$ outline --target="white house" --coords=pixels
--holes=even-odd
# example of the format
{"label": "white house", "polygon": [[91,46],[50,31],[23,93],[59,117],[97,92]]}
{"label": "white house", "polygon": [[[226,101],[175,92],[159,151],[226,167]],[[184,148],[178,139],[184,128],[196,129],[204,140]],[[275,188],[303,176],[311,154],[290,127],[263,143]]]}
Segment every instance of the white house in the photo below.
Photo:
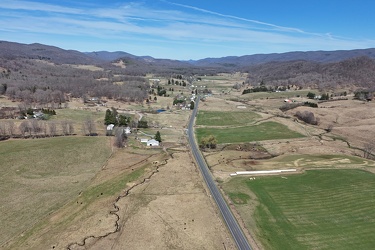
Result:
{"label": "white house", "polygon": [[131,128],[129,127],[127,127],[124,129],[124,133],[127,134],[131,134]]}
{"label": "white house", "polygon": [[113,124],[109,124],[107,127],[107,131],[112,131],[115,125]]}
{"label": "white house", "polygon": [[147,141],[147,146],[159,146],[159,141],[155,140],[156,139],[152,139]]}
{"label": "white house", "polygon": [[141,138],[140,141],[141,139],[141,143],[147,143],[149,139],[145,138]]}

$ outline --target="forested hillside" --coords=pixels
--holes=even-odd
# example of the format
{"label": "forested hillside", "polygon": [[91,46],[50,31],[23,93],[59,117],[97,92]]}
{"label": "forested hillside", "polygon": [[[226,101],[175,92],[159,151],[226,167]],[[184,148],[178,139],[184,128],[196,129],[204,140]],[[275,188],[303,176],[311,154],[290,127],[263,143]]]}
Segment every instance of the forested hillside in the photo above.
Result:
{"label": "forested hillside", "polygon": [[249,73],[247,83],[253,85],[257,85],[262,82],[268,85],[280,86],[295,85],[305,87],[309,86],[310,87],[324,89],[333,89],[347,87],[373,88],[375,81],[375,60],[365,56],[354,58],[335,63],[321,63],[309,61],[272,62],[249,67],[248,67],[243,70]]}

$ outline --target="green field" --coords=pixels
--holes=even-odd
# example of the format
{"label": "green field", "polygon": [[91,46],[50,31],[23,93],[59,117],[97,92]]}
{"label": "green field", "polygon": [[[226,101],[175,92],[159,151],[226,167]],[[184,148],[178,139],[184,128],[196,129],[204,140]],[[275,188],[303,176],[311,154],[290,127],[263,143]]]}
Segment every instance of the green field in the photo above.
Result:
{"label": "green field", "polygon": [[[253,228],[257,237],[267,249],[373,249],[375,245],[375,229],[374,225],[375,219],[374,209],[375,205],[375,174],[360,170],[311,170],[301,175],[289,175],[283,178],[279,176],[265,177],[257,177],[255,181],[248,178],[234,178],[223,185],[225,191],[236,206],[247,226]],[[250,213],[249,203],[256,207],[254,214]]]}
{"label": "green field", "polygon": [[63,205],[70,199],[75,196],[87,186],[89,182],[105,163],[111,153],[108,137],[80,137],[61,137],[40,139],[12,140],[0,142],[0,191],[2,195],[0,199],[1,208],[0,221],[0,247],[11,238],[28,230],[38,222]]}
{"label": "green field", "polygon": [[261,116],[253,112],[228,112],[208,111],[199,111],[197,116],[196,125],[213,126],[233,126],[244,125],[253,122],[257,119],[261,118]]}
{"label": "green field", "polygon": [[228,128],[196,128],[196,135],[199,142],[202,138],[213,134],[217,139],[219,144],[226,143],[237,143],[268,140],[283,139],[299,138],[304,136],[291,130],[286,126],[282,124],[275,122],[265,122],[257,125],[240,127]]}

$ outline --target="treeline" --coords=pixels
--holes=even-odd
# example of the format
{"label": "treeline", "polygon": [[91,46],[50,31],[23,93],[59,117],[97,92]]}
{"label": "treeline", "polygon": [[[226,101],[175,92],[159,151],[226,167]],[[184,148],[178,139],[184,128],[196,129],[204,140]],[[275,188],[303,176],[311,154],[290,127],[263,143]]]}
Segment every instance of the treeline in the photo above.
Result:
{"label": "treeline", "polygon": [[[13,138],[34,138],[49,137],[62,136],[75,135],[79,133],[86,136],[97,136],[96,124],[94,120],[90,118],[86,118],[80,125],[70,120],[52,121],[33,119],[21,120],[23,121],[17,123],[12,120],[0,121],[0,139]],[[79,125],[78,132],[76,126]]]}
{"label": "treeline", "polygon": [[73,135],[75,132],[74,123],[71,121],[59,121],[61,122],[53,121],[43,121],[35,119],[31,119],[29,120],[24,120],[17,125],[14,121],[10,120],[4,121],[0,121],[0,135],[3,137],[17,137],[15,138],[23,137],[21,138],[30,137],[51,137],[61,135]]}

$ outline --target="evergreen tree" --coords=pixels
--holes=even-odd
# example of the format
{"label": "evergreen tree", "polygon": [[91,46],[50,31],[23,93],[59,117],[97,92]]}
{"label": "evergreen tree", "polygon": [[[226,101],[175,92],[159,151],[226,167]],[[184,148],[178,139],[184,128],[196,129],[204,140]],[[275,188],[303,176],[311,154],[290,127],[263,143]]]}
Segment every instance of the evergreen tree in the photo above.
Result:
{"label": "evergreen tree", "polygon": [[124,115],[119,115],[118,124],[120,126],[128,126],[130,123],[130,117],[128,117]]}
{"label": "evergreen tree", "polygon": [[[104,120],[104,124],[106,125],[113,124],[115,125],[119,124],[117,122],[116,115],[109,109],[107,109],[106,112]],[[113,107],[112,110],[114,109]],[[116,112],[117,114],[117,111]]]}
{"label": "evergreen tree", "polygon": [[195,105],[194,101],[191,101],[190,104],[190,109],[193,110],[194,109],[194,105]]}
{"label": "evergreen tree", "polygon": [[161,135],[159,131],[157,131],[155,135],[155,140],[159,141],[159,143],[162,142],[161,137]]}

